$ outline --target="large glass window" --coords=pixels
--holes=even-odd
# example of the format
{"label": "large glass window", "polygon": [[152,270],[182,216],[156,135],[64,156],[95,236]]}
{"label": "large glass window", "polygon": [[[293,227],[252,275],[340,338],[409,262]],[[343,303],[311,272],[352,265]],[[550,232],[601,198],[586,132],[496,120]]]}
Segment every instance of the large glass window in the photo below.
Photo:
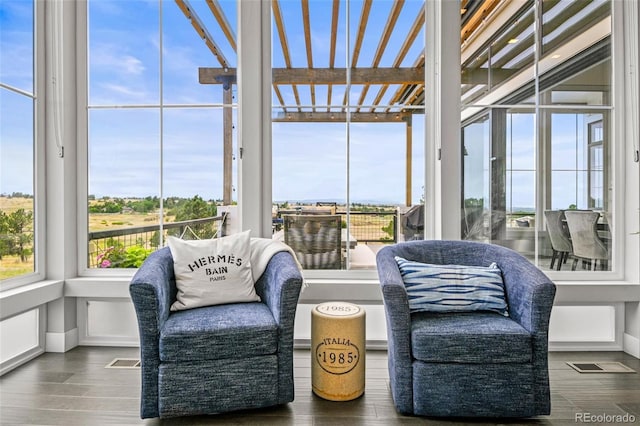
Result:
{"label": "large glass window", "polygon": [[[232,231],[225,225],[236,201],[235,120],[236,10],[236,0],[208,1],[173,1],[123,2],[119,0],[90,0],[88,4],[88,183],[87,191],[88,235],[86,267],[91,268],[133,268],[139,266],[149,253],[163,246],[168,235],[191,239],[208,238]],[[207,71],[215,67],[224,67],[228,75],[208,77]]]}
{"label": "large glass window", "polygon": [[[273,237],[285,241],[294,248],[306,269],[375,269],[375,254],[384,244],[421,237],[423,222],[424,158],[424,39],[425,5],[423,0],[372,3],[367,1],[343,0],[329,3],[323,0],[312,0],[308,2],[274,1],[272,34],[273,100],[272,118],[273,158]],[[407,227],[407,213],[413,206],[416,211]]]}
{"label": "large glass window", "polygon": [[36,271],[36,246],[34,237],[35,221],[35,192],[36,128],[38,95],[36,92],[35,1],[0,2],[0,281],[28,275]]}
{"label": "large glass window", "polygon": [[[611,76],[611,1],[598,0],[591,2],[557,1],[527,1],[517,14],[503,17],[497,9],[493,32],[476,35],[474,51],[466,51],[463,42],[463,60],[462,130],[465,152],[464,158],[463,203],[466,221],[463,236],[469,239],[479,239],[514,248],[542,268],[564,271],[594,269],[611,270],[613,250],[610,222],[614,216],[613,201],[610,116],[612,107]],[[568,248],[556,243],[557,238],[567,240]],[[561,261],[555,262],[559,254],[567,252]],[[486,74],[488,69],[488,79],[476,78]],[[557,224],[551,222],[553,217],[559,217]]]}

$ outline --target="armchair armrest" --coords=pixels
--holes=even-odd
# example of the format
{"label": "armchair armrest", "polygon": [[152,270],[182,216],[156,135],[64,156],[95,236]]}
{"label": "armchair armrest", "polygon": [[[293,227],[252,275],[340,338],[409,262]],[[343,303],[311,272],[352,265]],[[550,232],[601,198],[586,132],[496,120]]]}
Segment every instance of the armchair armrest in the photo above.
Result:
{"label": "armchair armrest", "polygon": [[156,334],[170,313],[170,308],[176,296],[175,278],[173,267],[173,260],[169,248],[165,247],[152,253],[144,262],[133,277],[129,287],[131,296],[145,333],[153,330]]}
{"label": "armchair armrest", "polygon": [[509,316],[520,324],[533,335],[543,333],[546,341],[550,315],[556,289],[555,284],[539,269],[518,253],[502,249],[497,262],[502,271],[505,287],[509,312]]}
{"label": "armchair armrest", "polygon": [[256,292],[270,309],[279,328],[278,349],[279,378],[278,383],[278,398],[280,403],[290,402],[294,399],[293,382],[293,338],[295,314],[303,280],[296,262],[291,254],[283,251],[275,254],[268,263],[264,272],[255,284]]}
{"label": "armchair armrest", "polygon": [[[383,299],[390,328],[387,332],[398,333],[406,333],[408,340],[410,327],[410,312],[407,293],[399,268],[394,258],[394,254],[389,252],[383,248],[377,255],[377,263],[379,274],[379,279],[381,286],[383,295]],[[407,347],[410,343],[407,339]]]}
{"label": "armchair armrest", "polygon": [[408,298],[405,286],[396,261],[394,257],[396,253],[392,247],[388,246],[381,249],[376,256],[379,279],[381,286],[386,317],[388,339],[389,369],[394,372],[390,377],[392,391],[397,408],[403,413],[413,413],[413,378],[411,344],[411,319]]}
{"label": "armchair armrest", "polygon": [[160,360],[159,353],[159,336],[162,325],[169,316],[171,303],[175,298],[176,291],[172,257],[169,248],[165,247],[152,253],[144,262],[133,277],[129,287],[130,293],[138,319],[141,354],[142,383],[141,414],[142,418],[159,417],[158,396],[158,372]]}
{"label": "armchair armrest", "polygon": [[303,281],[301,273],[298,268],[294,259],[290,253],[286,252],[279,252],[274,255],[269,262],[263,274],[257,281],[255,285],[256,291],[263,301],[270,309],[276,321],[280,327],[289,327],[293,328],[293,323],[298,300]]}

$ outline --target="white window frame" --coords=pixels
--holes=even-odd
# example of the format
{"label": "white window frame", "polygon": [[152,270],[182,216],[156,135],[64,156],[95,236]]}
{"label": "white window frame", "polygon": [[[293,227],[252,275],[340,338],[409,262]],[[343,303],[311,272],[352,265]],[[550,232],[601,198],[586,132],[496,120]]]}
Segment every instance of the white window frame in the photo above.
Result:
{"label": "white window frame", "polygon": [[39,281],[44,279],[46,274],[45,266],[46,238],[45,228],[46,216],[45,151],[45,102],[46,83],[45,40],[49,40],[53,29],[44,25],[45,19],[45,2],[34,0],[33,45],[33,93],[31,97],[34,102],[33,129],[33,167],[34,237],[33,241],[34,253],[34,272],[3,280],[0,287],[4,291]]}
{"label": "white window frame", "polygon": [[[271,236],[271,79],[271,12],[269,2],[238,2],[238,92],[238,142],[243,154],[239,153],[238,196],[241,229],[251,229],[254,236],[267,237]],[[458,2],[431,2],[427,1],[427,27],[432,29],[425,37],[426,50],[440,55],[427,68],[425,74],[426,87],[439,88],[441,94],[426,107],[425,119],[427,132],[425,136],[425,194],[428,207],[426,215],[426,238],[459,238],[459,191],[451,191],[451,182],[460,183],[458,169],[445,162],[459,157],[460,144],[439,144],[445,136],[460,140],[459,98],[453,106],[445,103],[452,96],[442,96],[452,90],[458,91],[459,83],[455,89],[442,87],[449,82],[441,71],[446,66],[449,76],[452,64],[460,65],[459,52],[447,47],[453,38],[446,38],[447,27],[436,25],[459,8]],[[79,132],[78,161],[79,184],[78,191],[80,201],[78,207],[79,265],[85,265],[87,214],[83,203],[87,182],[86,141],[86,83],[86,56],[79,57],[78,75],[80,100],[78,111]],[[305,271],[305,276],[310,284],[321,284],[328,289],[319,293],[310,290],[306,291],[315,298],[329,293],[331,287],[340,286],[339,294],[349,295],[353,287],[354,299],[379,299],[379,289],[373,289],[362,294],[361,284],[377,284],[377,272],[373,270],[343,271]],[[553,279],[602,283],[626,279],[622,254],[628,259],[639,251],[634,245],[629,252],[629,237],[617,234],[615,269],[620,274],[584,272],[564,273],[549,272]],[[86,2],[78,2],[78,51],[81,56],[86,53]],[[624,26],[614,25],[614,83],[622,78],[620,46],[616,41],[625,33]],[[613,179],[618,193],[627,196],[639,185],[620,184],[627,175],[625,167],[616,167]],[[80,266],[80,275],[113,277],[129,278],[134,272],[124,270],[90,271]],[[614,200],[616,211],[615,223],[622,223],[628,215],[619,195]],[[624,85],[616,84],[613,110],[622,110]],[[612,116],[615,140],[621,140],[623,118],[619,114]],[[614,146],[612,159],[616,165],[624,163],[624,150]],[[613,19],[621,15],[622,4],[613,1]],[[616,231],[622,235],[630,227],[618,226]],[[457,215],[449,215],[453,208]],[[440,154],[444,160],[438,160]]]}

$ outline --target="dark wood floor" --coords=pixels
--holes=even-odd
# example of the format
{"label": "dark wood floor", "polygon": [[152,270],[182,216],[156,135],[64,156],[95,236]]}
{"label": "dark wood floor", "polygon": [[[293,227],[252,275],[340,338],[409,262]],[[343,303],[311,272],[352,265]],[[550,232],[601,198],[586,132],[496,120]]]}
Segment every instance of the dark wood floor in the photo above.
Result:
{"label": "dark wood floor", "polygon": [[330,402],[315,396],[311,391],[310,355],[308,350],[296,350],[295,365],[296,399],[293,403],[273,408],[229,414],[172,419],[167,421],[139,420],[139,369],[108,369],[104,367],[115,358],[138,358],[138,349],[131,348],[78,347],[64,354],[47,353],[0,378],[0,424],[5,425],[29,424],[56,425],[148,424],[301,425],[353,425],[460,424],[524,424],[575,425],[577,414],[605,415],[612,416],[629,414],[635,417],[635,423],[640,425],[640,374],[580,374],[567,365],[566,361],[620,361],[640,373],[640,360],[619,352],[555,352],[550,354],[550,367],[552,402],[552,412],[550,416],[515,421],[445,419],[409,417],[396,414],[388,387],[388,376],[385,351],[367,351],[365,394],[357,400],[346,402]]}

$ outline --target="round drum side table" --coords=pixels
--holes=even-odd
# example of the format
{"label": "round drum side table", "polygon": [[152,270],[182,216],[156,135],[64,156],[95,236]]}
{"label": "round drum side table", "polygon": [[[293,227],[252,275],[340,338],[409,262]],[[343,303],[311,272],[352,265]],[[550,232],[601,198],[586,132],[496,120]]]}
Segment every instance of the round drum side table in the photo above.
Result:
{"label": "round drum side table", "polygon": [[335,401],[348,401],[359,397],[364,393],[365,383],[365,310],[361,307],[352,303],[332,301],[319,304],[312,309],[311,327],[312,389],[315,394],[325,399]]}

